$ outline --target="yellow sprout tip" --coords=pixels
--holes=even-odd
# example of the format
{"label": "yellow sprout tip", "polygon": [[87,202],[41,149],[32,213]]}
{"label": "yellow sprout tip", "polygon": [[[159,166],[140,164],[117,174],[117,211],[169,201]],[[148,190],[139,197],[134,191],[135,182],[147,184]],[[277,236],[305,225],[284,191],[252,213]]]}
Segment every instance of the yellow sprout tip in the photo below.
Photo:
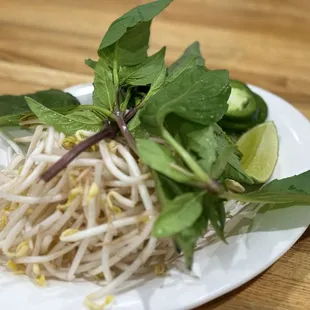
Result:
{"label": "yellow sprout tip", "polygon": [[93,310],[104,310],[106,306],[110,305],[114,300],[114,296],[110,295],[108,295],[103,303],[96,303],[92,301],[87,297],[85,298],[84,303],[84,304],[88,309]]}
{"label": "yellow sprout tip", "polygon": [[0,231],[2,231],[7,224],[7,216],[8,215],[4,214],[1,216],[0,225]]}
{"label": "yellow sprout tip", "polygon": [[45,287],[47,283],[46,282],[45,276],[42,274],[40,276],[35,279],[35,282],[40,286],[41,286]]}
{"label": "yellow sprout tip", "polygon": [[149,216],[144,215],[146,216],[141,216],[140,218],[140,222],[144,223],[148,223],[149,221]]}
{"label": "yellow sprout tip", "polygon": [[107,305],[111,304],[114,300],[114,296],[110,295],[109,294],[106,298],[105,304]]}
{"label": "yellow sprout tip", "polygon": [[102,272],[92,277],[94,278],[94,279],[98,281],[102,280],[106,277],[104,277],[104,273]]}
{"label": "yellow sprout tip", "polygon": [[87,198],[89,200],[97,196],[99,192],[99,189],[96,183],[93,182],[91,186],[90,187],[89,192]]}
{"label": "yellow sprout tip", "polygon": [[78,229],[74,229],[70,228],[72,229],[68,229],[64,231],[63,231],[60,237],[60,239],[64,237],[66,237],[74,234],[80,231]]}
{"label": "yellow sprout tip", "polygon": [[74,188],[70,191],[68,199],[66,203],[64,204],[58,204],[56,208],[61,211],[65,211],[71,204],[74,199],[79,195],[83,194],[83,189],[80,185],[79,187]]}
{"label": "yellow sprout tip", "polygon": [[29,241],[27,240],[22,242],[17,246],[16,251],[16,257],[20,257],[25,256],[27,255],[30,248],[29,245]]}
{"label": "yellow sprout tip", "polygon": [[165,275],[166,271],[166,266],[163,264],[157,264],[154,269],[155,273],[157,276],[161,276]]}
{"label": "yellow sprout tip", "polygon": [[74,147],[78,142],[79,141],[75,138],[77,137],[69,136],[65,138],[62,144],[62,146],[66,149],[70,149]]}
{"label": "yellow sprout tip", "polygon": [[11,202],[13,203],[9,203],[4,209],[5,211],[9,211],[10,212],[14,211],[18,208],[19,204],[15,202]]}
{"label": "yellow sprout tip", "polygon": [[18,275],[21,274],[25,274],[26,267],[24,265],[20,264],[16,264],[11,260],[10,259],[7,263],[7,265],[14,273],[14,274]]}
{"label": "yellow sprout tip", "polygon": [[17,269],[17,265],[11,260],[10,259],[7,263],[7,265],[12,271],[16,271]]}
{"label": "yellow sprout tip", "polygon": [[122,213],[122,212],[121,208],[120,208],[116,206],[112,205],[112,207],[110,207],[110,209],[114,214],[118,214]]}

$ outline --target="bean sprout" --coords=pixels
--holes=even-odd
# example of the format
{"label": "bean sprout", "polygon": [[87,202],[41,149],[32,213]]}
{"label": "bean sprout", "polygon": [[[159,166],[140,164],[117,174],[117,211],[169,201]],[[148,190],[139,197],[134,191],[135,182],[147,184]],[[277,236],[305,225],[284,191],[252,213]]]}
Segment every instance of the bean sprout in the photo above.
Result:
{"label": "bean sprout", "polygon": [[[160,210],[154,191],[154,184],[147,167],[137,162],[135,157],[127,147],[115,141],[101,141],[93,152],[84,152],[47,184],[37,179],[68,150],[63,145],[67,138],[62,134],[57,132],[51,127],[37,126],[33,135],[16,139],[18,143],[28,144],[26,155],[18,154],[13,156],[8,166],[0,172],[1,179],[0,188],[0,238],[1,260],[9,262],[8,266],[16,266],[37,284],[45,285],[45,281],[54,278],[64,281],[72,281],[77,278],[83,278],[87,281],[93,281],[103,286],[99,291],[88,296],[85,301],[87,305],[124,286],[127,280],[144,272],[152,272],[156,264],[165,264],[167,259],[178,257],[171,242],[159,242],[151,236],[152,227]],[[73,138],[79,142],[93,134],[80,130]]]}

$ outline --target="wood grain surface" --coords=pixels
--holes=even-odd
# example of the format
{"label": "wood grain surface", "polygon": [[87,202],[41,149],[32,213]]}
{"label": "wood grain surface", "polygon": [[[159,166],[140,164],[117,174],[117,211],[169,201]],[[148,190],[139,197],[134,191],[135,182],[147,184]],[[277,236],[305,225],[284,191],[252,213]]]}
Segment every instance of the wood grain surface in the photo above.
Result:
{"label": "wood grain surface", "polygon": [[[310,116],[310,0],[177,0],[153,23],[151,51],[155,51],[165,44],[168,49],[167,55],[169,63],[175,60],[192,41],[199,40],[208,66],[212,68],[227,68],[230,72],[231,76],[267,89],[281,96],[290,102],[308,117]],[[132,7],[145,2],[141,0],[55,0],[51,1],[37,0],[0,0],[0,94],[19,94],[52,87],[63,88],[79,83],[92,82],[92,72],[84,64],[84,58],[96,57],[96,50],[101,39],[111,22]],[[310,309],[310,230],[308,230],[295,246],[266,272],[244,286],[221,298],[199,308],[199,310],[217,310],[246,309],[257,310]]]}

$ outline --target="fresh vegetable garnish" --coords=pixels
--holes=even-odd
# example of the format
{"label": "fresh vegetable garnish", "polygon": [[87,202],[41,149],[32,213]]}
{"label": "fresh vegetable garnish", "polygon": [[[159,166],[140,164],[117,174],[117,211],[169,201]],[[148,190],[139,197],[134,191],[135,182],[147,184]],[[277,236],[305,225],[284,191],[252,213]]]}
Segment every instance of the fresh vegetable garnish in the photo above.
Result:
{"label": "fresh vegetable garnish", "polygon": [[[27,156],[19,154],[3,173],[8,182],[1,187],[0,197],[6,201],[2,214],[0,240],[4,240],[2,251],[8,254],[19,232],[27,242],[34,236],[41,237],[48,232],[38,244],[23,250],[28,252],[34,248],[32,256],[18,257],[11,267],[42,263],[49,274],[71,281],[78,272],[88,276],[104,278],[108,283],[107,288],[90,296],[87,304],[107,294],[125,281],[145,263],[153,262],[150,258],[158,245],[156,238],[163,238],[164,250],[175,246],[174,254],[183,252],[187,267],[191,268],[197,241],[211,228],[225,243],[226,200],[235,200],[247,203],[252,202],[281,204],[310,202],[310,171],[282,180],[275,180],[256,191],[246,192],[246,186],[267,181],[277,163],[277,135],[275,126],[271,123],[262,124],[248,132],[235,144],[224,130],[245,131],[265,121],[268,113],[266,102],[242,83],[230,80],[227,70],[207,70],[197,42],[189,46],[177,61],[167,68],[165,61],[165,47],[149,57],[148,52],[151,21],[173,1],[159,0],[135,8],[112,23],[98,49],[98,59],[85,61],[94,71],[94,83],[93,104],[80,106],[76,98],[61,91],[51,90],[18,97],[0,96],[0,125],[34,125],[40,123],[48,127],[37,126],[33,136],[21,138],[18,142],[30,142]],[[24,228],[29,222],[22,218],[29,215],[37,226]],[[45,285],[45,274],[36,271],[36,277]],[[18,179],[18,188],[11,192],[13,186],[12,175]],[[113,279],[112,267],[124,272]],[[4,239],[13,227],[18,233],[10,234],[9,239]],[[11,216],[19,203],[22,211]],[[48,213],[41,214],[47,204]],[[97,255],[96,247],[101,247],[102,251]],[[162,262],[154,261],[152,268]],[[121,246],[115,250],[114,242]],[[42,244],[42,251],[35,251]],[[272,144],[272,152],[266,151]],[[36,224],[41,219],[44,225]],[[32,209],[28,207],[33,204],[37,206]],[[35,183],[40,175],[42,180]],[[50,261],[56,262],[58,269]],[[31,272],[27,265],[27,275]],[[64,247],[64,242],[71,243]]]}

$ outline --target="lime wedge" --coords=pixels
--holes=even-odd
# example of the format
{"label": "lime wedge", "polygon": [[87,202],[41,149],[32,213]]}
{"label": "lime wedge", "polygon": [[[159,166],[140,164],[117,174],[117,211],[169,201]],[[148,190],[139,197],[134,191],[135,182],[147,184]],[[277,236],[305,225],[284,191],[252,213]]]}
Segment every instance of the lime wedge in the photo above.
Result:
{"label": "lime wedge", "polygon": [[250,176],[256,181],[260,183],[266,182],[271,176],[273,172],[277,162],[278,158],[278,146],[279,144],[277,130],[273,122],[267,122],[254,127],[250,130],[241,136],[241,138],[237,141],[237,145],[243,156],[241,160],[241,165],[245,172]]}

